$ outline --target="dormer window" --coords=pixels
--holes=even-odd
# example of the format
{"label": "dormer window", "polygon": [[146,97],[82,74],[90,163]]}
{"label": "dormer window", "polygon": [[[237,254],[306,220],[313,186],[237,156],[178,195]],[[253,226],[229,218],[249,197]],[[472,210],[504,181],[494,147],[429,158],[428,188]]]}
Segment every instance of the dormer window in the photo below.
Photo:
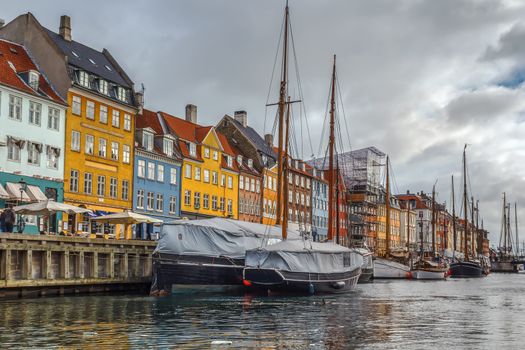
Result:
{"label": "dormer window", "polygon": [[39,79],[40,75],[39,72],[31,70],[32,71],[29,71],[28,81],[30,86],[33,90],[38,91],[39,85]]}
{"label": "dormer window", "polygon": [[118,88],[117,86],[117,97],[120,101],[127,102],[127,93],[125,88],[119,86]]}
{"label": "dormer window", "polygon": [[163,151],[166,155],[171,156],[173,155],[173,142],[171,139],[165,138],[164,137],[163,144]]}
{"label": "dormer window", "polygon": [[299,160],[295,160],[294,164],[295,162],[295,168],[298,169],[299,169]]}
{"label": "dormer window", "polygon": [[306,163],[302,163],[302,170],[305,171],[306,171]]}
{"label": "dormer window", "polygon": [[264,165],[267,165],[267,161],[268,161],[267,157],[264,153],[262,156],[262,161]]}
{"label": "dormer window", "polygon": [[88,73],[84,71],[80,71],[79,76],[79,84],[82,86],[90,88],[89,79],[89,75]]}
{"label": "dormer window", "polygon": [[242,161],[243,159],[242,155],[238,155],[237,157],[237,161],[239,165],[242,165]]}
{"label": "dormer window", "polygon": [[189,150],[190,156],[195,157],[196,157],[196,144],[190,142],[189,145]]}
{"label": "dormer window", "polygon": [[227,155],[225,156],[227,161],[227,166],[231,168],[232,166],[233,168],[233,158]]}
{"label": "dormer window", "polygon": [[145,131],[144,130],[143,135],[142,145],[146,150],[151,151],[153,150],[153,134]]}
{"label": "dormer window", "polygon": [[98,88],[100,93],[105,94],[103,95],[108,95],[108,82],[102,79],[99,79]]}
{"label": "dormer window", "polygon": [[252,159],[248,159],[248,166],[251,168],[253,168],[253,160]]}

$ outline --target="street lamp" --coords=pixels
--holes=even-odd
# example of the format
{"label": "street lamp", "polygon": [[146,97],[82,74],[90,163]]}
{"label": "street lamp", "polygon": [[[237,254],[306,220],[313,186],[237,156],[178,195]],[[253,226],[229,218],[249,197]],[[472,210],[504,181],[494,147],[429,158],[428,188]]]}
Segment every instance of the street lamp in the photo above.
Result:
{"label": "street lamp", "polygon": [[[20,203],[22,203],[23,199],[23,194],[27,189],[27,184],[22,177],[18,183],[20,186]],[[20,213],[18,221],[18,233],[22,233],[25,227],[25,223],[24,223],[22,215]]]}

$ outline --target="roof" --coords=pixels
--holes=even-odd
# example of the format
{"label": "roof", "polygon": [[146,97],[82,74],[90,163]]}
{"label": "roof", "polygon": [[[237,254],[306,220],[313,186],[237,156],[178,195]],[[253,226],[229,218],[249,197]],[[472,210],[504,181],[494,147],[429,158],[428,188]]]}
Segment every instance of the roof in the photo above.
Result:
{"label": "roof", "polygon": [[[25,48],[21,45],[4,40],[0,40],[0,83],[31,95],[41,97],[63,105],[67,105],[65,101],[60,97],[51,84],[42,73],[34,62]],[[28,78],[27,74],[31,69],[40,73],[38,91],[35,90],[28,85]],[[10,65],[9,61],[15,69],[14,71]]]}
{"label": "roof", "polygon": [[136,118],[136,128],[139,129],[148,128],[148,127],[153,129],[158,135],[162,135],[164,133],[156,112],[151,111],[146,109],[144,109],[142,115],[138,115]]}
{"label": "roof", "polygon": [[166,125],[171,133],[184,140],[196,143],[198,142],[196,136],[196,129],[200,126],[184,119],[176,117],[165,112],[159,112],[164,120]]}
{"label": "roof", "polygon": [[[128,88],[132,88],[131,87],[126,78],[120,73],[121,69],[113,64],[104,52],[99,51],[73,40],[69,41],[64,40],[60,35],[46,28],[44,28],[51,39],[68,58],[68,63],[72,65],[92,73],[107,80]],[[94,62],[93,64],[90,60]]]}
{"label": "roof", "polygon": [[243,124],[231,117],[227,115],[225,117],[237,127],[255,146],[259,151],[275,159],[278,158],[276,154],[273,150],[266,142],[263,137],[256,132],[252,127],[248,126],[243,126]]}

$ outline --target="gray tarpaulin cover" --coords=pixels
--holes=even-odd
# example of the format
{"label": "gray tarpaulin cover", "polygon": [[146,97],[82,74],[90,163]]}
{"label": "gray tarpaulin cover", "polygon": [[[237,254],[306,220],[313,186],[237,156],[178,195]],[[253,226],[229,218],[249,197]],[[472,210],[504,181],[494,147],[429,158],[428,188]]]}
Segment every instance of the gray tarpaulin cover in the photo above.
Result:
{"label": "gray tarpaulin cover", "polygon": [[262,248],[247,250],[245,263],[247,267],[256,267],[296,272],[327,273],[349,271],[361,266],[363,262],[363,257],[351,249],[332,243],[322,243],[299,240],[287,240]]}
{"label": "gray tarpaulin cover", "polygon": [[[225,256],[233,258],[244,258],[246,250],[262,247],[279,242],[281,237],[281,228],[277,226],[271,226],[221,218],[212,218],[199,220],[180,220],[164,224],[162,227],[156,251],[161,253],[208,256],[212,257]],[[288,234],[293,239],[301,239],[298,231],[290,230]]]}

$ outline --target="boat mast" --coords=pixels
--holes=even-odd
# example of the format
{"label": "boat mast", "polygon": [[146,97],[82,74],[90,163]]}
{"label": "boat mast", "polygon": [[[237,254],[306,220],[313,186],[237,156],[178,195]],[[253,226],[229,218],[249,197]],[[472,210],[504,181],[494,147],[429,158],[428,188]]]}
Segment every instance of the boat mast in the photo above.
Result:
{"label": "boat mast", "polygon": [[389,169],[389,157],[387,154],[386,167],[386,196],[385,200],[386,212],[386,256],[388,257],[390,254],[390,190]]}
{"label": "boat mast", "polygon": [[282,232],[282,236],[283,240],[287,239],[288,213],[288,183],[289,185],[288,176],[288,156],[289,132],[290,106],[290,97],[288,97],[287,111],[286,115],[285,146],[283,160],[283,195],[284,199],[283,204],[283,219],[281,225]]}
{"label": "boat mast", "polygon": [[432,254],[435,258],[436,253],[435,236],[436,232],[435,231],[436,221],[435,202],[435,183],[432,190],[432,213],[431,222],[432,228],[431,226],[432,232]]}
{"label": "boat mast", "polygon": [[457,245],[456,226],[456,222],[455,203],[455,199],[454,178],[452,174],[452,210],[453,230],[453,236],[454,242],[453,247],[454,251],[453,253],[454,255],[457,249]]}
{"label": "boat mast", "polygon": [[406,221],[405,219],[406,227],[407,245],[407,251],[410,257],[410,216],[409,212],[410,200],[407,200],[406,203]]}
{"label": "boat mast", "polygon": [[476,236],[477,248],[478,255],[481,255],[482,253],[482,242],[479,227],[479,200],[476,200]]}
{"label": "boat mast", "polygon": [[278,132],[279,136],[278,145],[278,167],[277,210],[276,225],[280,224],[283,216],[283,207],[282,203],[287,201],[287,197],[283,199],[283,190],[284,182],[288,181],[285,177],[283,180],[283,162],[284,158],[283,155],[284,121],[285,108],[287,93],[288,62],[288,41],[289,13],[288,0],[285,9],[284,37],[283,44],[282,78],[280,84],[280,90],[278,106]]}
{"label": "boat mast", "polygon": [[471,228],[472,226],[471,233],[471,251],[473,255],[476,251],[474,248],[475,248],[475,225],[475,205],[473,195],[471,198]]}
{"label": "boat mast", "polygon": [[465,256],[464,259],[468,261],[468,222],[467,217],[468,217],[467,213],[468,209],[467,198],[467,186],[466,175],[467,177],[466,170],[466,151],[467,145],[466,143],[464,147],[463,158],[463,188],[463,196],[464,218],[464,252]]}
{"label": "boat mast", "polygon": [[520,256],[519,255],[519,242],[518,229],[517,212],[517,204],[515,201],[515,225],[516,245],[516,257]]}
{"label": "boat mast", "polygon": [[335,219],[334,214],[337,215],[334,211],[335,210],[334,195],[334,183],[335,185],[334,176],[334,163],[335,127],[335,90],[336,68],[336,55],[334,55],[333,67],[331,83],[330,115],[330,124],[329,147],[329,193],[329,211],[328,230],[327,237],[329,241],[333,240],[334,232],[334,225]]}

